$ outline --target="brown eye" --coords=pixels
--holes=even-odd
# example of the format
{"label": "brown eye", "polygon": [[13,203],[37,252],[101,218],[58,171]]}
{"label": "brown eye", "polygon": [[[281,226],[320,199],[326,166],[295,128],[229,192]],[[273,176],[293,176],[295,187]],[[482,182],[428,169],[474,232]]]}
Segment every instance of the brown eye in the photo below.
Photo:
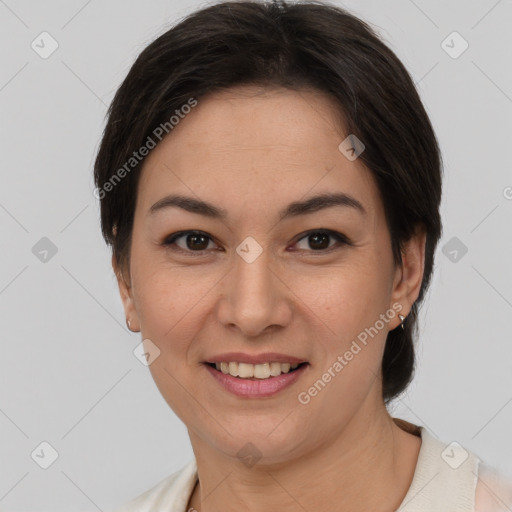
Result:
{"label": "brown eye", "polygon": [[202,232],[192,231],[186,231],[182,232],[176,233],[166,239],[163,243],[164,246],[171,246],[176,245],[181,250],[187,252],[198,252],[207,250],[210,242],[213,241],[211,237]]}
{"label": "brown eye", "polygon": [[329,247],[330,237],[328,234],[319,232],[320,233],[314,233],[309,235],[308,238],[309,244],[312,249],[325,249]]}
{"label": "brown eye", "polygon": [[314,230],[316,231],[311,231],[305,234],[297,243],[298,244],[303,240],[307,240],[307,247],[301,247],[300,249],[316,251],[327,251],[333,248],[337,244],[335,243],[331,245],[330,243],[332,239],[340,245],[351,245],[351,243],[345,235],[331,230]]}
{"label": "brown eye", "polygon": [[201,234],[189,234],[186,238],[186,244],[188,249],[195,250],[204,250],[207,248],[209,241],[208,237]]}

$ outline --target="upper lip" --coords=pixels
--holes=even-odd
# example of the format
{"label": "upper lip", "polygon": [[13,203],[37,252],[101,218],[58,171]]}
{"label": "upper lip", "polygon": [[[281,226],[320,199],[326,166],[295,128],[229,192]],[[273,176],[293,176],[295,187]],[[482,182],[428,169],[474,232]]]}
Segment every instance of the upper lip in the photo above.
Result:
{"label": "upper lip", "polygon": [[290,363],[299,363],[308,362],[303,359],[284,354],[271,352],[254,355],[240,352],[230,352],[210,357],[205,362],[211,363],[230,362],[238,362],[252,364],[260,364],[269,362]]}

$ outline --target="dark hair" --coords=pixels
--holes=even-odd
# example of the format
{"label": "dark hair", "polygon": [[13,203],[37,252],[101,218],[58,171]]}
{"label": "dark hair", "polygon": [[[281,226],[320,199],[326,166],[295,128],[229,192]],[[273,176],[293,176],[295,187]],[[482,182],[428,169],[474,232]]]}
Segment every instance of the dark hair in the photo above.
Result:
{"label": "dark hair", "polygon": [[365,149],[359,157],[371,172],[380,192],[390,233],[395,263],[400,265],[403,245],[414,233],[418,226],[426,229],[426,249],[423,279],[419,295],[404,323],[404,329],[399,327],[389,332],[382,361],[383,399],[386,403],[403,392],[412,379],[415,368],[413,340],[417,333],[417,314],[432,274],[435,249],[441,235],[440,205],[442,160],[435,134],[409,73],[391,49],[387,47],[369,25],[342,8],[315,0],[290,4],[280,0],[266,2],[249,0],[221,2],[196,11],[159,37],[142,51],[116,93],[107,113],[108,118],[94,166],[94,177],[100,201],[102,233],[120,269],[129,269],[130,248],[138,181],[144,159],[133,153],[155,138],[156,127],[170,133],[170,117],[184,106],[209,93],[245,84],[287,88],[291,90],[312,89],[328,94],[336,103],[348,134],[353,134],[364,143]]}

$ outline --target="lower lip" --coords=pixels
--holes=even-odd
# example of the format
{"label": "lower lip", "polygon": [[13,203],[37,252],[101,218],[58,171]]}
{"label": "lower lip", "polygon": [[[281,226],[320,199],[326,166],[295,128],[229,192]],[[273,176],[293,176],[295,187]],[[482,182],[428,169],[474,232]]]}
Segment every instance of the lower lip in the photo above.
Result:
{"label": "lower lip", "polygon": [[228,391],[238,396],[258,398],[272,396],[290,386],[299,379],[309,365],[304,364],[291,373],[283,373],[278,376],[265,379],[244,379],[225,374],[205,363],[205,366],[212,376]]}

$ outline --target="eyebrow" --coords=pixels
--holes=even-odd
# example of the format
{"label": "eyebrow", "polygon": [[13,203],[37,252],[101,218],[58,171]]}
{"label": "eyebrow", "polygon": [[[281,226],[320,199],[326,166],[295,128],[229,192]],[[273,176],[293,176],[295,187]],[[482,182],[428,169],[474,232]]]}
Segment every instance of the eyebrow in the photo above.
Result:
{"label": "eyebrow", "polygon": [[[326,193],[314,196],[305,200],[292,202],[279,213],[279,219],[280,221],[290,218],[313,213],[324,209],[338,206],[351,208],[364,215],[366,211],[360,201],[349,195],[344,193]],[[213,219],[226,220],[228,215],[226,210],[201,200],[181,195],[169,195],[154,203],[149,209],[148,214],[154,214],[167,208],[173,207],[177,207],[192,213],[199,214]]]}

